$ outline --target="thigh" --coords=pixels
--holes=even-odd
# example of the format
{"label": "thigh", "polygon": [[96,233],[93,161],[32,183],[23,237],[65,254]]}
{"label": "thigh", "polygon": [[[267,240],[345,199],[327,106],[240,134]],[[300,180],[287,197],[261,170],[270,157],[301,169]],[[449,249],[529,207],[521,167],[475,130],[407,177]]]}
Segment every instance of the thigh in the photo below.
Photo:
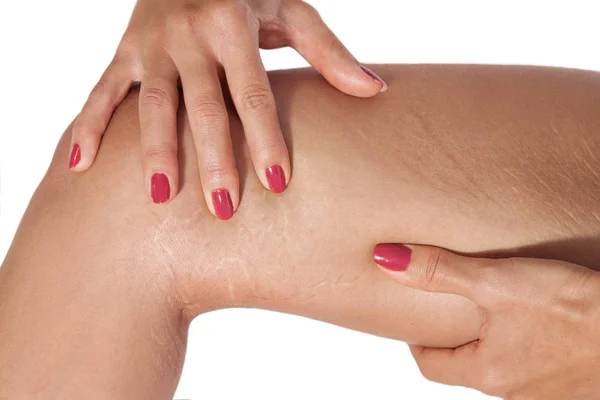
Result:
{"label": "thigh", "polygon": [[[383,276],[370,260],[373,245],[385,241],[432,244],[461,252],[552,257],[596,266],[600,190],[595,173],[599,123],[598,96],[600,84],[597,73],[539,68],[449,66],[388,66],[377,69],[390,84],[390,91],[372,100],[354,99],[336,92],[317,76],[305,70],[271,73],[271,81],[277,100],[281,123],[293,157],[294,173],[290,187],[282,196],[266,192],[252,172],[239,120],[231,110],[231,124],[243,188],[240,208],[232,220],[223,223],[210,216],[203,201],[192,139],[184,111],[180,109],[181,192],[169,205],[153,205],[145,197],[142,184],[136,93],[132,93],[114,115],[93,168],[81,175],[71,174],[63,165],[68,156],[67,139],[60,143],[55,158],[25,218],[13,250],[13,263],[39,241],[42,233],[59,238],[52,250],[61,256],[89,260],[87,268],[106,264],[106,258],[125,260],[142,288],[160,286],[188,318],[210,309],[226,307],[259,307],[302,315],[381,335],[426,345],[452,346],[476,339],[480,321],[476,306],[464,298],[413,291],[395,284]],[[79,240],[64,240],[74,233]]]}

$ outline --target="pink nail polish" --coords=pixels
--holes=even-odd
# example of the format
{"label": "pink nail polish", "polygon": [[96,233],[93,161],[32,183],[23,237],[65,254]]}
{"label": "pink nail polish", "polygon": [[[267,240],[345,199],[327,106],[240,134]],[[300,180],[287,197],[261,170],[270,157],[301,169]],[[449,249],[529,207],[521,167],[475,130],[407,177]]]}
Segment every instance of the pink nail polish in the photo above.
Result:
{"label": "pink nail polish", "polygon": [[381,85],[381,87],[380,92],[385,92],[388,88],[388,87],[384,80],[374,72],[366,67],[362,66],[360,66],[364,73],[366,74],[374,80]]}
{"label": "pink nail polish", "polygon": [[69,168],[73,168],[77,166],[81,159],[81,154],[80,147],[78,144],[74,144],[70,156],[69,164]]}
{"label": "pink nail polish", "polygon": [[230,219],[233,215],[233,206],[231,198],[229,192],[225,189],[218,189],[212,192],[212,198],[216,216],[221,220],[226,220]]}
{"label": "pink nail polish", "polygon": [[404,271],[409,267],[412,251],[410,248],[400,244],[377,244],[374,250],[373,257],[375,262],[382,267],[394,271]]}
{"label": "pink nail polish", "polygon": [[269,186],[271,190],[275,193],[279,193],[283,192],[286,188],[286,181],[285,174],[283,168],[279,165],[272,165],[266,169],[266,175]]}
{"label": "pink nail polish", "polygon": [[151,196],[154,203],[159,204],[164,203],[168,201],[170,196],[170,186],[169,181],[166,175],[162,173],[155,173],[151,179]]}

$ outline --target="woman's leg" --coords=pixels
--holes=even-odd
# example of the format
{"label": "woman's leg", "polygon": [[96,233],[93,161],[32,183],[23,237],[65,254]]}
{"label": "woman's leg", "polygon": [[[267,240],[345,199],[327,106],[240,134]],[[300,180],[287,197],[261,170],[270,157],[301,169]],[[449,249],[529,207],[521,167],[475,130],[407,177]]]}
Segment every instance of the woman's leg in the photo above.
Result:
{"label": "woman's leg", "polygon": [[[77,191],[77,177],[50,173],[34,195],[0,271],[0,399],[172,399],[184,359],[188,322],[181,314],[181,305],[165,271],[154,277],[147,274],[145,261],[135,249],[135,240],[128,241],[122,228],[133,215],[120,212],[102,199],[102,193]],[[111,189],[97,180],[99,191]],[[56,158],[51,169],[60,170]],[[108,228],[115,223],[115,229]]]}
{"label": "woman's leg", "polygon": [[[597,73],[542,68],[453,66],[377,67],[391,89],[377,99],[363,100],[340,95],[310,71],[287,71],[270,74],[283,126],[294,162],[294,178],[283,196],[265,192],[251,170],[238,120],[230,115],[243,186],[242,204],[231,222],[218,221],[208,213],[202,196],[189,128],[182,112],[180,121],[181,193],[168,205],[151,205],[141,188],[137,94],[133,92],[114,116],[95,164],[86,174],[71,174],[66,167],[69,130],[59,145],[53,163],[31,203],[0,274],[0,326],[4,326],[0,343],[0,382],[23,382],[23,373],[33,382],[63,382],[77,372],[90,383],[95,368],[89,357],[100,357],[100,365],[114,367],[95,378],[118,388],[125,379],[142,394],[156,386],[156,393],[173,389],[179,370],[188,320],[203,311],[225,307],[260,307],[300,314],[368,332],[427,345],[454,346],[476,338],[480,320],[475,306],[464,298],[419,292],[396,285],[384,277],[371,262],[371,246],[382,241],[432,244],[463,252],[486,252],[560,258],[598,268],[600,221],[599,151],[600,147],[600,77]],[[50,358],[36,359],[30,355],[43,354],[48,343],[59,343]],[[161,375],[160,365],[172,353],[169,373]],[[130,357],[112,355],[125,345],[132,348]],[[54,368],[59,357],[70,361],[69,368]],[[143,350],[150,348],[158,353],[153,359]]]}

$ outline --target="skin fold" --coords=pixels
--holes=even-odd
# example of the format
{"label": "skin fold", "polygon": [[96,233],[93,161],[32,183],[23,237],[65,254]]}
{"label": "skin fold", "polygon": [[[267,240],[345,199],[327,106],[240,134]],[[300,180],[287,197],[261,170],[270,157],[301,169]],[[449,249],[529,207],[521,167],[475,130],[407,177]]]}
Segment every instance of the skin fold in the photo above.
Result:
{"label": "skin fold", "polygon": [[401,286],[384,276],[372,262],[372,246],[381,242],[432,244],[461,253],[488,256],[526,256],[564,260],[597,269],[600,250],[600,164],[600,74],[586,71],[532,67],[390,65],[372,67],[388,84],[390,90],[372,99],[352,98],[336,91],[310,70],[279,71],[268,74],[294,168],[294,177],[283,196],[266,191],[253,172],[239,121],[230,106],[230,123],[241,183],[241,206],[229,222],[215,220],[205,204],[189,125],[183,108],[179,112],[180,194],[167,205],[153,205],[140,188],[141,177],[137,91],[133,91],[114,114],[93,167],[82,174],[71,174],[64,163],[69,153],[70,127],[59,144],[52,164],[32,200],[0,272],[0,397],[24,390],[48,398],[92,392],[100,398],[166,398],[174,392],[183,361],[188,323],[200,313],[227,307],[256,307],[302,315],[351,328],[426,346],[455,347],[477,338],[481,320],[477,306],[465,297],[416,290]]}

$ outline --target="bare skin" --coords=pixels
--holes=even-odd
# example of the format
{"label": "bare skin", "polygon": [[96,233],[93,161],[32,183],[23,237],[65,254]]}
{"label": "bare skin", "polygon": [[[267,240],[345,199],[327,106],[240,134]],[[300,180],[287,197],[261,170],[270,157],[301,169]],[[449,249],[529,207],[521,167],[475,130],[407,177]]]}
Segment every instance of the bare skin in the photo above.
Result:
{"label": "bare skin", "polygon": [[600,76],[593,72],[523,67],[432,66],[380,66],[375,69],[387,82],[391,90],[371,100],[350,98],[334,90],[313,72],[302,70],[269,74],[296,175],[283,197],[266,191],[253,172],[237,116],[230,118],[242,188],[241,206],[228,223],[213,219],[203,199],[194,147],[184,110],[180,110],[180,192],[168,205],[153,205],[139,188],[140,162],[137,93],[132,93],[114,115],[94,165],[84,174],[70,174],[64,163],[69,151],[69,129],[58,146],[53,163],[35,195],[0,273],[0,327],[0,386],[7,395],[29,388],[48,397],[92,392],[101,397],[166,398],[174,391],[183,360],[186,330],[191,319],[202,312],[227,307],[258,307],[293,313],[426,346],[458,346],[477,338],[481,322],[477,306],[465,297],[407,289],[386,278],[372,263],[372,247],[379,242],[426,243],[470,254],[531,256],[560,259],[599,269],[600,203],[599,161],[600,139]]}
{"label": "bare skin", "polygon": [[467,386],[507,400],[528,400],[597,399],[600,391],[600,341],[598,337],[600,273],[574,264],[560,261],[525,258],[485,259],[460,256],[445,250],[427,246],[407,246],[385,244],[377,247],[374,253],[376,260],[390,277],[407,286],[433,292],[454,293],[471,299],[479,305],[483,323],[477,340],[454,349],[429,348],[413,345],[411,350],[423,375],[431,380],[450,385]]}
{"label": "bare skin", "polygon": [[155,203],[165,203],[176,196],[178,185],[177,134],[178,79],[182,86],[208,209],[221,219],[229,219],[239,204],[239,178],[232,146],[225,103],[218,77],[226,74],[231,97],[242,122],[254,169],[265,188],[277,193],[284,191],[292,173],[288,152],[279,124],[275,102],[258,48],[293,47],[333,85],[343,92],[360,97],[371,97],[385,89],[385,83],[370,71],[362,67],[325,24],[315,9],[300,0],[139,0],[136,5],[130,22],[113,60],[89,98],[72,129],[70,167],[75,171],[83,171],[92,164],[103,134],[114,110],[123,99],[134,81],[141,82],[139,105],[144,185],[149,196]]}

